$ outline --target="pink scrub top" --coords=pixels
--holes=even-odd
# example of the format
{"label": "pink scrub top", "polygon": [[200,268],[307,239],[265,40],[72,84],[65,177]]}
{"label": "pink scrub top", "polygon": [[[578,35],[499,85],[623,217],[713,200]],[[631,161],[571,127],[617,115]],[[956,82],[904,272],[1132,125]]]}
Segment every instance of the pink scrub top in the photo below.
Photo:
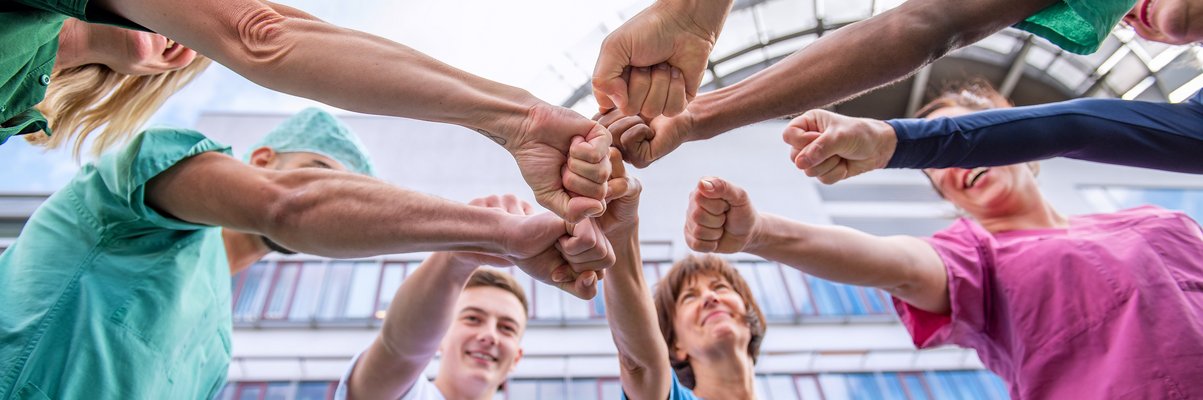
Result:
{"label": "pink scrub top", "polygon": [[946,264],[951,310],[949,316],[923,311],[895,298],[894,305],[917,347],[926,348],[949,344],[975,349],[984,364],[1008,383],[1012,399],[1203,399],[1203,236],[1198,223],[1182,213],[1148,206],[1111,213],[1071,217],[1069,228],[1004,232],[992,235],[972,220],[962,219],[927,240]]}

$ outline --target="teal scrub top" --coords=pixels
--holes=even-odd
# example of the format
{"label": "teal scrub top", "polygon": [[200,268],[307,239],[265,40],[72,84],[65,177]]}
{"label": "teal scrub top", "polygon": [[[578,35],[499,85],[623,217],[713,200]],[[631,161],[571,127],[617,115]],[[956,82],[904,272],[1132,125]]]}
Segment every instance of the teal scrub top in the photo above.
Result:
{"label": "teal scrub top", "polygon": [[1015,25],[1015,27],[1042,37],[1065,50],[1077,54],[1090,54],[1096,52],[1107,36],[1123,17],[1135,4],[1137,0],[1064,0],[1050,6],[1036,14]]}
{"label": "teal scrub top", "polygon": [[[693,393],[692,390],[681,384],[675,372],[671,373],[670,372],[671,380],[670,392],[667,400],[702,400]],[[621,394],[621,400],[628,400],[628,396],[623,391]]]}
{"label": "teal scrub top", "polygon": [[133,29],[144,29],[129,21],[101,11],[88,8],[88,0],[17,0],[0,3],[0,83],[0,128],[0,145],[15,135],[43,131],[49,132],[45,117],[33,107],[42,101],[50,81],[58,46],[58,37],[65,18],[72,17],[89,22],[111,24]]}
{"label": "teal scrub top", "polygon": [[124,150],[108,153],[94,164],[85,165],[68,185],[53,195],[36,210],[13,245],[0,257],[0,399],[210,399],[223,387],[230,359],[231,309],[230,273],[220,228],[190,223],[159,213],[146,204],[145,187],[148,181],[184,159],[207,151],[231,153],[228,147],[210,140],[198,132],[180,129],[153,129],[138,135]]}

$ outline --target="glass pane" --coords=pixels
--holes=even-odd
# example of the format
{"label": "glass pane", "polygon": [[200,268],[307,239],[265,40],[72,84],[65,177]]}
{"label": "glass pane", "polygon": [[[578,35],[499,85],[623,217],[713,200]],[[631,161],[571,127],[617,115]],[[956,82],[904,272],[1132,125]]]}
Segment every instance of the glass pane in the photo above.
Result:
{"label": "glass pane", "polygon": [[808,276],[807,280],[810,284],[811,289],[821,315],[846,315],[844,303],[841,294],[834,284],[828,281]]}
{"label": "glass pane", "polygon": [[596,297],[591,300],[591,318],[605,319],[604,281],[598,281],[598,293]]}
{"label": "glass pane", "polygon": [[991,399],[1005,400],[1009,398],[1009,392],[1004,382],[995,374],[989,371],[979,371],[977,374],[983,385],[983,388],[987,393]]}
{"label": "glass pane", "polygon": [[265,293],[264,289],[266,277],[271,269],[271,265],[266,262],[260,262],[253,265],[242,273],[245,277],[236,300],[233,318],[237,321],[253,321],[257,319]]}
{"label": "glass pane", "polygon": [[[591,400],[598,399],[598,380],[594,379],[574,379],[571,384],[569,396],[566,398],[571,399]],[[614,399],[606,399],[610,400]]]}
{"label": "glass pane", "polygon": [[791,377],[785,376],[770,376],[765,378],[768,396],[767,397],[772,400],[798,400],[798,395]]}
{"label": "glass pane", "polygon": [[887,314],[892,313],[892,304],[887,300],[888,296],[881,290],[873,288],[861,288],[864,299],[867,300],[867,311],[871,314]]}
{"label": "glass pane", "polygon": [[350,281],[352,270],[354,264],[347,262],[332,262],[329,266],[326,275],[325,284],[322,291],[319,308],[318,319],[331,320],[343,317],[340,312],[346,303],[346,298],[350,285]]}
{"label": "glass pane", "polygon": [[264,392],[264,385],[261,383],[254,383],[252,384],[243,384],[241,385],[238,397],[239,400],[259,400],[260,396],[262,396]]}
{"label": "glass pane", "polygon": [[402,282],[404,276],[406,263],[386,263],[384,266],[383,278],[380,287],[380,291],[374,315],[375,319],[383,319],[390,304]]}
{"label": "glass pane", "polygon": [[221,392],[216,396],[214,400],[231,400],[234,394],[235,388],[236,383],[226,383],[223,388]]}
{"label": "glass pane", "polygon": [[893,373],[877,373],[876,375],[878,384],[885,399],[896,400],[907,400],[908,398],[902,387],[901,383],[898,378],[897,374]]}
{"label": "glass pane", "polygon": [[818,377],[822,394],[828,399],[850,399],[848,387],[848,382],[845,376],[840,374],[823,374]]}
{"label": "glass pane", "polygon": [[860,294],[859,288],[853,286],[841,284],[834,284],[834,286],[838,288],[839,292],[843,299],[845,304],[849,306],[846,310],[849,315],[862,315],[866,314],[866,309],[863,298]]}
{"label": "glass pane", "polygon": [[327,382],[303,382],[299,384],[297,392],[296,400],[326,400],[328,395],[330,384]]}
{"label": "glass pane", "polygon": [[658,270],[658,264],[654,263],[647,263],[649,264],[644,264],[643,268],[644,278],[649,289],[655,288],[655,285],[659,282],[660,276]]}
{"label": "glass pane", "polygon": [[609,379],[601,381],[601,395],[600,400],[605,400],[620,399],[622,394],[621,382],[618,380]]}
{"label": "glass pane", "polygon": [[354,265],[350,288],[344,310],[344,317],[350,319],[365,319],[374,313],[375,301],[379,285],[380,273],[380,265],[375,262],[359,262]]}
{"label": "glass pane", "polygon": [[262,400],[289,400],[293,390],[293,384],[290,382],[275,382],[268,385],[266,394]]}
{"label": "glass pane", "polygon": [[551,400],[568,399],[564,381],[560,380],[540,380],[538,383],[538,387],[537,400]]}
{"label": "glass pane", "polygon": [[931,397],[921,375],[909,373],[901,376],[902,380],[905,385],[905,388],[911,399],[916,400],[929,400]]}
{"label": "glass pane", "polygon": [[850,397],[855,399],[876,400],[884,400],[885,398],[878,384],[875,374],[856,373],[854,374],[847,374],[847,385]]}
{"label": "glass pane", "polygon": [[766,311],[767,317],[772,318],[792,319],[794,315],[793,305],[791,303],[790,294],[787,290],[783,280],[783,275],[779,264],[766,262],[757,264],[754,269],[759,277],[764,293],[763,297],[766,304],[770,305]]}
{"label": "glass pane", "polygon": [[518,400],[537,399],[537,384],[535,381],[527,380],[512,380],[506,384],[507,399],[512,400]]}
{"label": "glass pane", "polygon": [[560,290],[542,283],[536,283],[534,297],[535,314],[534,318],[546,320],[549,319],[558,319],[562,318],[563,314],[561,299],[562,293]]}
{"label": "glass pane", "polygon": [[590,318],[591,310],[591,305],[589,300],[583,300],[570,295],[561,294],[564,310],[563,308],[564,318],[576,320],[584,320]]}
{"label": "glass pane", "polygon": [[328,268],[320,262],[308,262],[303,265],[301,271],[300,278],[289,314],[288,319],[296,321],[305,321],[309,320],[314,316],[321,293],[323,280],[327,272]]}
{"label": "glass pane", "polygon": [[297,282],[297,278],[301,265],[298,263],[279,263],[275,275],[274,282],[270,290],[270,297],[267,308],[262,316],[266,319],[282,319],[286,316],[293,297],[293,292]]}
{"label": "glass pane", "polygon": [[[814,376],[796,376],[794,382],[801,400],[821,400],[825,399],[823,390],[820,389],[819,380]],[[834,399],[837,397],[831,397]]]}
{"label": "glass pane", "polygon": [[814,315],[816,311],[813,303],[810,297],[810,289],[802,273],[795,269],[787,267],[782,267],[785,282],[791,294],[796,310],[803,315]]}

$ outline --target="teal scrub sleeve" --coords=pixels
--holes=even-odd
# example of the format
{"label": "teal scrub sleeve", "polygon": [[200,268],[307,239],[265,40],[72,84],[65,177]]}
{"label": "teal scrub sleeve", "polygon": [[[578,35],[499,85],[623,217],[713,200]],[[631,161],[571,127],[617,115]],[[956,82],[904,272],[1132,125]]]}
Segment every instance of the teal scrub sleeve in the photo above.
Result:
{"label": "teal scrub sleeve", "polygon": [[89,7],[89,0],[13,0],[14,2],[34,8],[59,14],[88,22],[112,25],[130,29],[145,31],[149,30],[137,24],[98,7]]}
{"label": "teal scrub sleeve", "polygon": [[1050,6],[1015,25],[1016,28],[1024,30],[1046,39],[1065,50],[1077,54],[1090,54],[1096,52],[1107,36],[1123,17],[1134,5],[1137,0],[1063,0]]}
{"label": "teal scrub sleeve", "polygon": [[195,131],[186,129],[158,128],[145,131],[136,136],[126,148],[116,152],[108,153],[96,162],[95,166],[119,212],[97,216],[103,226],[131,222],[175,230],[192,230],[204,228],[209,226],[184,221],[159,213],[146,203],[145,185],[153,178],[187,158],[203,153],[214,151],[230,155],[230,147],[216,142]]}

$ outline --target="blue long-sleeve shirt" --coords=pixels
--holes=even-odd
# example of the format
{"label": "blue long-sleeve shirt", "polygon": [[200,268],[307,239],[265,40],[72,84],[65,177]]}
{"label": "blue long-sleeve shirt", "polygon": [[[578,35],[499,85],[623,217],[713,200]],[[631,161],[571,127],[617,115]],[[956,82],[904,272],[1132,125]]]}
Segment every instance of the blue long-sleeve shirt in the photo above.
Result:
{"label": "blue long-sleeve shirt", "polygon": [[897,148],[886,168],[930,168],[996,166],[1059,157],[1188,173],[1203,173],[1203,91],[1199,91],[1186,102],[1172,104],[1112,99],[1081,99],[1042,105],[984,111],[960,116],[931,119],[898,119],[887,121],[895,130],[898,140]]}

